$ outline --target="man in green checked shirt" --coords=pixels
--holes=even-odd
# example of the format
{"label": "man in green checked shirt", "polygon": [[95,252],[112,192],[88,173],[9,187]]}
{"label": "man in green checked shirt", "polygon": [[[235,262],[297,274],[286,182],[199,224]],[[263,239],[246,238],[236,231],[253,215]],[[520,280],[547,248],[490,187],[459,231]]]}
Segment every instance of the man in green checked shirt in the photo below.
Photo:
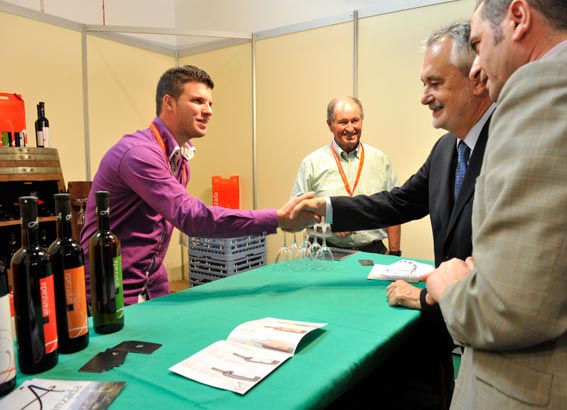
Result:
{"label": "man in green checked shirt", "polygon": [[[381,151],[374,147],[360,142],[364,117],[364,111],[361,103],[357,98],[345,96],[332,99],[327,108],[327,124],[334,137],[331,142],[313,152],[303,159],[300,165],[292,192],[292,198],[314,190],[316,197],[368,194],[390,190],[398,185],[396,176],[389,158]],[[387,228],[351,232],[327,233],[327,244],[333,247],[401,256],[400,245],[401,229],[399,224]],[[388,239],[388,248],[383,243],[384,239]]]}

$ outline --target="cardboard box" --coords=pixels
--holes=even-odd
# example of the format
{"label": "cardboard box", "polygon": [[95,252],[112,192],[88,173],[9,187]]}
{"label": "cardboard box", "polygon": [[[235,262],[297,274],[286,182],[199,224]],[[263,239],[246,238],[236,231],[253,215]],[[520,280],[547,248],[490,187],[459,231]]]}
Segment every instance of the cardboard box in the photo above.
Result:
{"label": "cardboard box", "polygon": [[239,176],[232,176],[225,179],[219,176],[212,176],[212,206],[220,206],[233,209],[240,209],[240,193]]}
{"label": "cardboard box", "polygon": [[[21,146],[27,145],[27,138],[24,101],[21,94],[0,92],[0,136],[2,132],[10,132],[13,140],[16,134],[14,133],[23,133],[22,138],[25,142]],[[2,144],[2,140],[0,140],[0,144]]]}

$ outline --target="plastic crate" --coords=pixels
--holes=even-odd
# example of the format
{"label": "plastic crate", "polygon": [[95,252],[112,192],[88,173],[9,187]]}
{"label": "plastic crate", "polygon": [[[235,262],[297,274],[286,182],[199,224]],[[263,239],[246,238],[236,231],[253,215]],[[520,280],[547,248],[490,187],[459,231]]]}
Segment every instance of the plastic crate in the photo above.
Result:
{"label": "plastic crate", "polygon": [[188,241],[189,253],[189,271],[190,285],[195,286],[239,273],[248,270],[265,265],[266,263],[266,242],[264,236],[248,236],[244,237],[226,239],[212,238],[202,238],[190,237]]}
{"label": "plastic crate", "polygon": [[189,237],[188,241],[189,257],[210,257],[216,259],[228,261],[239,259],[250,255],[265,254],[266,250],[266,238],[263,236],[244,236],[246,237],[230,238],[226,239],[222,238],[211,238]]}

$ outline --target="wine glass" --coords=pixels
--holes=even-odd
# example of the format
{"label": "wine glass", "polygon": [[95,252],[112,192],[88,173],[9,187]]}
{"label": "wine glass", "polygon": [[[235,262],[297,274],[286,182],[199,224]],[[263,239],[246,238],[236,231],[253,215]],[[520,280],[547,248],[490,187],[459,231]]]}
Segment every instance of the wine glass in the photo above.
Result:
{"label": "wine glass", "polygon": [[287,247],[286,239],[286,235],[284,231],[283,234],[283,242],[282,246],[278,251],[275,258],[275,263],[279,263],[291,260],[293,259],[293,255],[291,250]]}
{"label": "wine glass", "polygon": [[332,252],[330,248],[326,245],[327,230],[330,224],[324,223],[321,224],[322,230],[322,245],[320,249],[316,252],[315,259],[319,260],[334,261],[334,257]]}
{"label": "wine glass", "polygon": [[309,241],[308,235],[306,230],[304,230],[302,236],[302,243],[300,249],[299,247],[299,252],[297,258],[300,259],[305,259],[309,257],[309,248],[311,245]]}
{"label": "wine glass", "polygon": [[315,259],[318,252],[321,248],[321,246],[318,241],[317,238],[317,229],[319,225],[320,224],[316,224],[314,225],[313,226],[313,239],[309,248],[309,256],[311,259]]}
{"label": "wine glass", "polygon": [[296,232],[293,232],[293,240],[290,246],[289,245],[289,249],[291,252],[294,260],[295,259],[300,259],[299,252],[300,254],[300,248],[297,242]]}

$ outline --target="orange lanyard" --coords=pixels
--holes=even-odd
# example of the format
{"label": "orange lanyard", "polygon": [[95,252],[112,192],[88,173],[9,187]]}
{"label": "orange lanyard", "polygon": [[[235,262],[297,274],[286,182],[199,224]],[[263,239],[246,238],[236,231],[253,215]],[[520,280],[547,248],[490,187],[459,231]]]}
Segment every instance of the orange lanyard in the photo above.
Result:
{"label": "orange lanyard", "polygon": [[334,148],[333,143],[331,143],[331,150],[333,154],[335,160],[346,190],[351,197],[352,197],[359,181],[364,162],[364,148],[361,142],[361,155],[359,163],[356,179],[352,190],[350,189],[350,185],[347,178],[345,174],[338,155]]}
{"label": "orange lanyard", "polygon": [[[151,122],[149,126],[156,140],[162,149],[168,162],[171,175],[174,176],[172,167],[170,159],[168,157],[165,142],[161,133],[154,122]],[[182,169],[181,174],[181,181],[180,181],[185,187],[186,185],[184,182],[184,173]]]}

